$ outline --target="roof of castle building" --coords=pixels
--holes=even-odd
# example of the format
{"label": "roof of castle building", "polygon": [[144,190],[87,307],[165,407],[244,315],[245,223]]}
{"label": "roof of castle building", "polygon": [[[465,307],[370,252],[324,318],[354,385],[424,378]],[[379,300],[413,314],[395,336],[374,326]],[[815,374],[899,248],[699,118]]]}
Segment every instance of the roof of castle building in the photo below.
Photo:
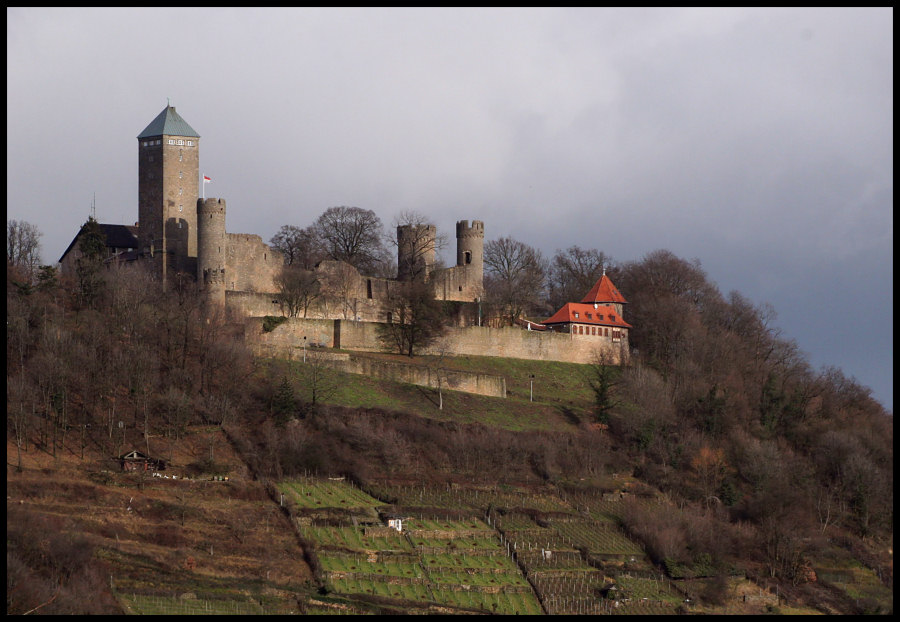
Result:
{"label": "roof of castle building", "polygon": [[[139,247],[139,243],[137,235],[139,230],[137,226],[122,225],[114,224],[98,223],[100,229],[105,237],[105,244],[107,248],[116,249],[135,249]],[[80,230],[61,256],[60,261],[75,247],[77,243],[82,231]]]}
{"label": "roof of castle building", "polygon": [[581,301],[583,303],[627,303],[627,301],[604,272],[602,276]]}
{"label": "roof of castle building", "polygon": [[613,305],[604,305],[592,303],[567,303],[552,316],[542,323],[546,325],[572,323],[608,326],[626,328],[631,328],[631,325],[624,321]]}
{"label": "roof of castle building", "polygon": [[168,105],[138,136],[138,139],[154,136],[168,135],[196,137],[200,136],[176,111],[174,107]]}

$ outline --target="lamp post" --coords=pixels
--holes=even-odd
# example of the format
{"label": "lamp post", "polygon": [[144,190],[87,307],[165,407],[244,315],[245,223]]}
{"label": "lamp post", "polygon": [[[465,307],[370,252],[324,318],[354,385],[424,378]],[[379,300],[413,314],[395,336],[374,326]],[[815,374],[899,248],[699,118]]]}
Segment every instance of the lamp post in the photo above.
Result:
{"label": "lamp post", "polygon": [[306,362],[306,352],[307,336],[303,336],[303,359],[304,365]]}

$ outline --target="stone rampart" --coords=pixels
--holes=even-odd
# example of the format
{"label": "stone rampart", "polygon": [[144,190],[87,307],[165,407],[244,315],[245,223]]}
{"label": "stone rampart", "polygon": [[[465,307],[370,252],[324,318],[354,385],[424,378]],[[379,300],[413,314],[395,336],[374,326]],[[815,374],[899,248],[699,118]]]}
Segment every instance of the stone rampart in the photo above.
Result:
{"label": "stone rampart", "polygon": [[[622,364],[628,357],[627,338],[617,342],[609,338],[547,331],[529,331],[514,327],[497,328],[483,327],[451,328],[447,329],[439,345],[423,350],[422,354],[439,355],[441,350],[450,355],[490,356],[587,364],[594,361],[599,352],[607,353],[609,364]],[[303,346],[303,337],[307,336],[307,344],[314,343],[327,347],[364,352],[386,352],[379,338],[377,323],[340,320],[325,320],[290,318],[270,333],[263,333],[259,327],[254,332],[262,336],[258,339],[248,334],[248,344],[259,343],[265,348],[286,353]],[[261,326],[261,318],[255,318],[256,325]]]}
{"label": "stone rampart", "polygon": [[289,319],[268,332],[263,330],[263,318],[250,318],[245,323],[245,341],[257,356],[287,358],[293,360],[310,362],[314,360],[341,371],[394,381],[436,388],[440,386],[446,389],[496,397],[506,397],[506,382],[505,377],[489,374],[452,370],[421,364],[384,360],[363,356],[354,356],[348,353],[322,351],[320,347],[335,347],[335,335],[348,330],[351,340],[366,339],[363,335],[375,333],[370,329],[376,325],[369,323],[332,320]]}
{"label": "stone rampart", "polygon": [[437,367],[393,361],[388,361],[362,356],[351,356],[347,362],[339,362],[334,365],[341,370],[377,378],[435,388],[440,388],[495,397],[506,397],[506,381],[504,377],[496,375],[452,370]]}
{"label": "stone rampart", "polygon": [[[593,362],[598,352],[602,351],[606,353],[611,364],[621,364],[623,357],[627,359],[627,341],[613,341],[609,338],[548,331],[530,331],[515,327],[494,328],[472,326],[472,327],[448,329],[441,345],[455,355],[493,356],[497,357],[566,362],[587,364]],[[425,350],[422,354],[434,354],[438,352]],[[348,349],[354,348],[348,343],[343,346]]]}

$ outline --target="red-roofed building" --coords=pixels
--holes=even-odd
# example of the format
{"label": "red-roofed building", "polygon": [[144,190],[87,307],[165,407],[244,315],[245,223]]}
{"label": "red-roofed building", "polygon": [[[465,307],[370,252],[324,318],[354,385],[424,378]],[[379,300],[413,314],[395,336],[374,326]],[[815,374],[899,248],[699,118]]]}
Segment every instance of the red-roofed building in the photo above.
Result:
{"label": "red-roofed building", "polygon": [[605,273],[579,303],[569,302],[542,323],[553,331],[572,334],[573,338],[596,340],[599,349],[608,349],[611,353],[618,354],[617,359],[623,362],[629,350],[628,341],[630,325],[622,318],[622,311],[627,301]]}

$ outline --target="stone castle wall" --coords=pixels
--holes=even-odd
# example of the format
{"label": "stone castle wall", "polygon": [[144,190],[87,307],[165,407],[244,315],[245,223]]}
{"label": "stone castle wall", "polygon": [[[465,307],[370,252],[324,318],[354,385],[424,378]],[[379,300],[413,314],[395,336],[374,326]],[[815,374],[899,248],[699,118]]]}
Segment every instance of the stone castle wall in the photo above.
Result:
{"label": "stone castle wall", "polygon": [[[506,397],[506,381],[504,377],[492,374],[441,369],[432,366],[401,361],[389,361],[368,357],[320,350],[320,346],[335,347],[341,332],[346,331],[352,340],[367,339],[371,323],[351,322],[324,320],[296,320],[280,325],[270,332],[262,331],[262,319],[254,319],[245,323],[245,335],[252,351],[259,356],[287,358],[291,360],[321,363],[344,372],[434,388],[441,388],[496,397]],[[354,332],[350,324],[366,327],[362,332]]]}
{"label": "stone castle wall", "polygon": [[437,300],[459,301],[472,302],[483,296],[482,274],[471,266],[456,266],[436,272],[433,280],[435,296]]}
{"label": "stone castle wall", "polygon": [[[588,364],[593,362],[599,353],[605,354],[608,364],[621,364],[627,361],[629,349],[627,339],[614,342],[611,338],[544,331],[529,331],[514,327],[494,328],[473,326],[462,328],[448,328],[440,343],[420,353],[438,355],[442,349],[449,355],[488,356]],[[385,352],[379,339],[377,323],[336,320],[316,320],[292,318],[268,333],[262,332],[260,319],[248,320],[246,334],[247,344],[259,344],[271,352],[279,352],[284,356],[302,346],[305,335],[308,343],[316,342],[322,346],[364,352]]]}
{"label": "stone castle wall", "polygon": [[226,246],[227,244],[225,274],[226,290],[253,292],[274,292],[278,290],[275,280],[285,262],[282,254],[263,243],[262,239],[259,235],[226,233]]}

